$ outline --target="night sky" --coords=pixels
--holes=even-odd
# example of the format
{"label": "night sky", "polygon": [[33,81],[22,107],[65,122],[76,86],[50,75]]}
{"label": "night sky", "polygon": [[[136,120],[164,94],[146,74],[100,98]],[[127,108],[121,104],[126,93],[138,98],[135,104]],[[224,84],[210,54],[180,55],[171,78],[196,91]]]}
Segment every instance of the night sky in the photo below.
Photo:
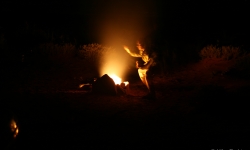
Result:
{"label": "night sky", "polygon": [[45,28],[49,28],[53,30],[60,30],[79,37],[79,35],[93,41],[108,43],[114,39],[120,39],[121,42],[129,42],[123,39],[131,38],[131,42],[139,37],[148,36],[155,34],[164,40],[173,39],[177,40],[194,39],[202,37],[213,37],[218,38],[229,35],[233,37],[240,37],[243,41],[249,33],[249,24],[247,19],[249,12],[250,3],[248,0],[228,1],[213,1],[205,0],[201,1],[195,0],[168,0],[164,1],[156,0],[141,0],[131,1],[123,0],[119,1],[113,0],[99,0],[71,1],[67,0],[61,1],[57,0],[29,1],[31,0],[21,1],[14,1],[2,0],[0,5],[2,22],[0,26],[10,26],[15,27],[24,22],[34,22]]}

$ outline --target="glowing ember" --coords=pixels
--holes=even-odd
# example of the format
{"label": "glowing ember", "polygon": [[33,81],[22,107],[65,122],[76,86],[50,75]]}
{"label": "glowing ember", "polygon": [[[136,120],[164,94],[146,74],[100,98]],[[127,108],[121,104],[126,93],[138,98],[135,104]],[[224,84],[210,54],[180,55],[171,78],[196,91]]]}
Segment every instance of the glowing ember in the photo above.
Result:
{"label": "glowing ember", "polygon": [[115,84],[121,84],[121,78],[120,78],[114,74],[110,74],[112,75],[108,75],[114,80]]}
{"label": "glowing ember", "polygon": [[126,87],[129,83],[130,82],[126,81],[122,83],[126,84],[125,85]]}

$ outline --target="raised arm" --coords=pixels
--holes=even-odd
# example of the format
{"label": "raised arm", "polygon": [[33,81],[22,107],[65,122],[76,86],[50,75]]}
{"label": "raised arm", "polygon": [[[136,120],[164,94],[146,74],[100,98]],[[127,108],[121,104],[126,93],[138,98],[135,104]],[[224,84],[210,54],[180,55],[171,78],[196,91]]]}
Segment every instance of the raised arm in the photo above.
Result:
{"label": "raised arm", "polygon": [[127,46],[124,46],[124,48],[128,54],[129,54],[134,57],[142,57],[142,55],[136,53],[132,53]]}

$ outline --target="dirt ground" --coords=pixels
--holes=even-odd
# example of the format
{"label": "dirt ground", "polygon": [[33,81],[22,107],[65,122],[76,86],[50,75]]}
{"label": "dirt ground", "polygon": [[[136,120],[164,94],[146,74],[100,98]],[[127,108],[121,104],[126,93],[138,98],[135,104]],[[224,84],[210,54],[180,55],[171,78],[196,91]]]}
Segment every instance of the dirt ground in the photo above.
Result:
{"label": "dirt ground", "polygon": [[[18,149],[22,148],[31,149],[43,148],[50,149],[136,149],[184,149],[188,148],[199,149],[245,149],[248,145],[250,131],[249,112],[247,101],[249,98],[250,81],[247,75],[239,75],[231,71],[234,61],[229,61],[209,59],[205,59],[198,63],[191,64],[169,74],[155,74],[153,80],[156,91],[156,101],[142,99],[141,96],[146,95],[146,88],[137,77],[130,81],[130,88],[128,95],[106,96],[96,95],[88,91],[78,88],[79,83],[94,76],[90,73],[75,72],[73,67],[71,71],[59,70],[52,72],[39,72],[39,76],[35,77],[27,77],[27,74],[21,78],[29,78],[31,80],[24,80],[10,93],[6,91],[5,94],[10,95],[7,103],[10,109],[14,113],[18,120],[20,125],[20,132],[11,149]],[[58,76],[59,71],[61,75]]]}

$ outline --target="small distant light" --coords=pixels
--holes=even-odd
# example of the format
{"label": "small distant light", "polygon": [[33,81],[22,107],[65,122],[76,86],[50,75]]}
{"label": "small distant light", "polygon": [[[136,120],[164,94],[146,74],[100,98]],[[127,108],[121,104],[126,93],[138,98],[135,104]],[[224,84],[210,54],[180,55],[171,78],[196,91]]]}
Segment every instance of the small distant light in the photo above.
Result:
{"label": "small distant light", "polygon": [[83,84],[81,84],[80,83],[79,88],[81,88],[85,85]]}
{"label": "small distant light", "polygon": [[17,134],[18,136],[19,131],[18,127],[15,121],[16,120],[11,120],[10,127],[13,134],[14,134],[13,137],[16,138]]}

